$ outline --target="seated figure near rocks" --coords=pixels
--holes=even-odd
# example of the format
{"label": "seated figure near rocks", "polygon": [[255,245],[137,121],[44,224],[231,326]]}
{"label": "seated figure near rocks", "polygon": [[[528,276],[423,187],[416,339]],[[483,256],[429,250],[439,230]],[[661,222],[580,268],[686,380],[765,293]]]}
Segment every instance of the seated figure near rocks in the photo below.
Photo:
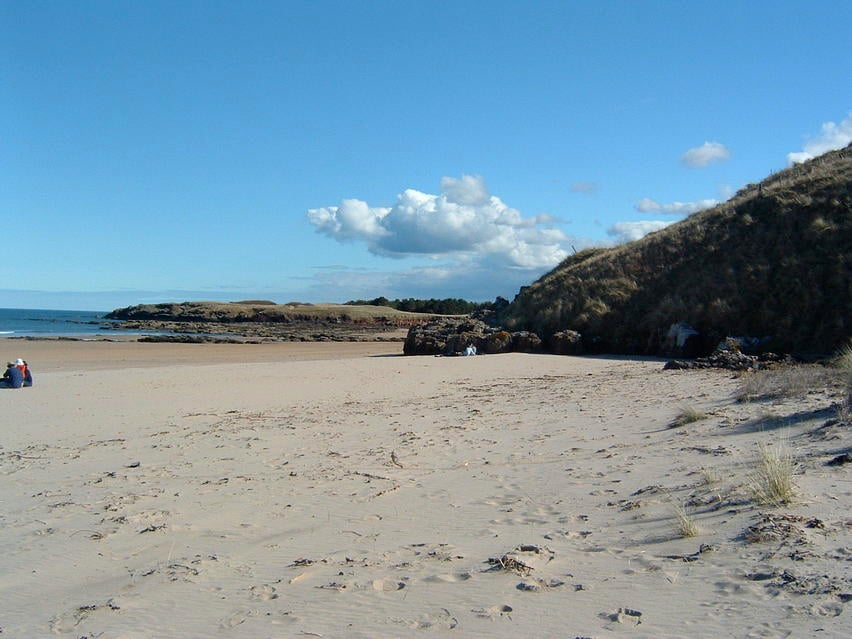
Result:
{"label": "seated figure near rocks", "polygon": [[475,355],[477,354],[477,350],[475,346],[471,344],[469,344],[466,348],[464,353],[466,357],[467,356]]}

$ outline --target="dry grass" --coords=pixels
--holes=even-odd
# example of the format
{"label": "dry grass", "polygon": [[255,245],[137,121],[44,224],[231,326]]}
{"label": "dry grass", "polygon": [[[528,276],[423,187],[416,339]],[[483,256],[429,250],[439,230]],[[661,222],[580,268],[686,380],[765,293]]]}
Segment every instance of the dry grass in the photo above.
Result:
{"label": "dry grass", "polygon": [[708,486],[714,485],[720,481],[721,477],[718,471],[714,468],[702,467],[699,472],[702,484]]}
{"label": "dry grass", "polygon": [[852,421],[852,339],[840,349],[835,359],[835,365],[840,371],[845,388],[845,395],[838,406],[837,413],[838,419],[843,422],[848,422]]}
{"label": "dry grass", "polygon": [[285,304],[272,304],[262,300],[261,301],[221,302],[199,301],[193,302],[138,305],[112,311],[107,317],[119,319],[149,319],[169,321],[256,322],[323,321],[369,322],[374,321],[385,321],[407,323],[424,320],[434,316],[429,314],[413,313],[385,307],[367,305],[315,304],[292,302]]}
{"label": "dry grass", "polygon": [[846,387],[847,403],[852,402],[852,339],[847,344],[842,347],[837,354],[834,361],[834,365],[840,372]]}
{"label": "dry grass", "polygon": [[735,394],[736,399],[741,402],[745,402],[779,398],[789,398],[802,397],[812,390],[826,388],[832,385],[835,379],[835,374],[830,370],[820,366],[809,366],[804,365],[758,371],[741,376],[740,385]]}
{"label": "dry grass", "polygon": [[677,524],[677,530],[681,537],[694,537],[699,534],[699,530],[698,526],[694,520],[689,514],[683,505],[678,504],[674,507]]}
{"label": "dry grass", "polygon": [[669,425],[669,428],[676,428],[705,419],[707,418],[707,414],[699,410],[692,407],[684,407]]}
{"label": "dry grass", "polygon": [[759,454],[754,468],[748,476],[747,483],[747,488],[752,500],[759,504],[776,506],[787,504],[793,501],[798,492],[793,479],[797,466],[789,449],[785,443],[782,441],[773,446],[763,445],[759,448]]}
{"label": "dry grass", "polygon": [[[568,329],[580,332],[587,348],[597,352],[666,353],[665,334],[671,324],[685,320],[703,335],[700,350],[708,351],[726,337],[735,335],[772,337],[765,347],[777,353],[826,353],[848,338],[849,298],[847,249],[852,226],[849,208],[852,203],[852,149],[841,149],[781,172],[759,185],[752,185],[724,204],[697,213],[634,242],[576,253],[521,291],[497,319],[514,330],[532,330],[546,343],[553,333]],[[736,278],[720,277],[719,273],[736,273]]]}
{"label": "dry grass", "polygon": [[839,404],[837,408],[837,418],[840,422],[847,423],[852,422],[852,393],[849,393]]}
{"label": "dry grass", "polygon": [[835,365],[843,371],[852,374],[852,340],[840,349],[835,358]]}

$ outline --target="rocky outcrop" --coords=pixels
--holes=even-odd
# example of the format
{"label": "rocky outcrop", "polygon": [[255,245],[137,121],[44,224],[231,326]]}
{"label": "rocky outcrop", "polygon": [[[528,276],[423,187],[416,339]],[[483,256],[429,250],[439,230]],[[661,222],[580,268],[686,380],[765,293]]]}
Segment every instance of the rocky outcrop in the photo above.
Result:
{"label": "rocky outcrop", "polygon": [[527,331],[521,331],[512,333],[513,352],[534,353],[542,351],[543,347],[543,343],[539,336],[534,333]]}
{"label": "rocky outcrop", "polygon": [[554,354],[565,355],[578,355],[583,353],[582,337],[580,333],[572,330],[565,330],[554,333],[551,337],[550,342],[550,349]]}
{"label": "rocky outcrop", "polygon": [[180,303],[145,304],[116,309],[105,315],[106,319],[133,321],[209,324],[226,324],[236,326],[244,324],[290,324],[312,322],[319,324],[342,324],[368,326],[408,327],[434,316],[426,314],[406,312],[387,307],[365,306],[342,304],[312,304],[302,303],[272,304],[265,302],[184,302]]}
{"label": "rocky outcrop", "polygon": [[353,305],[292,303],[284,304],[248,300],[243,302],[190,302],[132,306],[112,311],[105,317],[122,321],[111,324],[110,327],[143,332],[170,333],[205,336],[207,341],[217,338],[250,338],[265,341],[402,341],[404,332],[409,327],[435,316],[427,314],[408,312],[386,307]]}
{"label": "rocky outcrop", "polygon": [[718,368],[738,371],[757,370],[764,368],[772,364],[782,363],[791,364],[795,362],[788,356],[782,356],[771,353],[765,353],[758,355],[749,355],[733,350],[723,350],[715,353],[707,357],[703,357],[691,360],[671,360],[664,365],[664,370],[688,370],[714,368]]}
{"label": "rocky outcrop", "polygon": [[491,354],[513,352],[535,352],[541,349],[541,340],[533,333],[525,331],[513,333],[500,329],[491,327],[479,320],[470,318],[441,318],[411,327],[404,344],[403,352],[407,355],[461,355],[468,346],[474,346],[479,354]]}
{"label": "rocky outcrop", "polygon": [[137,341],[141,343],[178,343],[201,344],[234,344],[259,343],[261,342],[234,338],[217,337],[206,335],[184,334],[182,335],[148,335],[140,337]]}

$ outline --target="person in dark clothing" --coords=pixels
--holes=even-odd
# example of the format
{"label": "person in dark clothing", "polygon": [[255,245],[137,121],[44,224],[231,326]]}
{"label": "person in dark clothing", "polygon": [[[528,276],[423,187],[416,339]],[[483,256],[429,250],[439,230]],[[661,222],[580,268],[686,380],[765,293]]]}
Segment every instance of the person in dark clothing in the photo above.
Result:
{"label": "person in dark clothing", "polygon": [[8,363],[7,368],[3,376],[2,383],[3,387],[16,389],[17,388],[21,388],[24,384],[24,376],[20,369],[14,363]]}
{"label": "person in dark clothing", "polygon": [[22,372],[23,378],[23,386],[28,387],[32,386],[33,382],[32,375],[27,362],[19,358],[15,362],[16,367]]}

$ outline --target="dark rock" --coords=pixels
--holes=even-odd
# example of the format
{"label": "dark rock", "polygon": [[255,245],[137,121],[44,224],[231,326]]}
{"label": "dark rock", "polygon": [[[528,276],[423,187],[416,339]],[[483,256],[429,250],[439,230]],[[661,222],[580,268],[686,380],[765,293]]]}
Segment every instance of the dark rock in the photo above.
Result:
{"label": "dark rock", "polygon": [[732,370],[747,370],[759,368],[758,358],[733,351],[720,351],[708,357],[686,361],[682,360],[675,360],[667,362],[664,366],[664,370],[680,370],[697,369],[718,368]]}
{"label": "dark rock", "polygon": [[213,343],[220,344],[231,343],[233,344],[244,343],[244,340],[232,338],[215,337],[206,335],[187,334],[183,335],[152,335],[140,337],[137,341],[143,343],[189,343],[196,344]]}
{"label": "dark rock", "polygon": [[521,331],[519,332],[512,333],[512,349],[514,352],[533,353],[542,351],[542,341],[537,334],[526,331]]}
{"label": "dark rock", "polygon": [[830,466],[840,466],[852,462],[852,455],[847,452],[832,459],[828,461],[825,465]]}
{"label": "dark rock", "polygon": [[410,327],[404,344],[403,351],[405,355],[450,355],[463,351],[469,343],[479,348],[487,328],[484,322],[467,318],[441,318]]}
{"label": "dark rock", "polygon": [[770,340],[768,337],[760,338],[744,336],[728,336],[717,345],[716,351],[730,351],[739,352],[752,355],[761,353]]}
{"label": "dark rock", "polygon": [[488,326],[485,322],[471,318],[452,318],[448,317],[434,320],[413,326],[409,329],[402,352],[407,355],[458,355],[463,353],[468,346],[475,346],[479,354],[492,354],[514,352],[534,352],[541,349],[541,341],[535,333],[523,332],[514,333]]}
{"label": "dark rock", "polygon": [[550,344],[551,351],[555,354],[564,355],[578,355],[583,353],[582,337],[580,333],[572,330],[565,330],[556,333],[551,337]]}
{"label": "dark rock", "polygon": [[462,353],[469,345],[475,346],[480,353],[483,348],[484,335],[479,326],[475,326],[463,325],[461,332],[454,334],[448,334],[446,341],[446,354]]}
{"label": "dark rock", "polygon": [[716,368],[739,371],[764,369],[773,364],[793,364],[794,360],[789,356],[782,356],[772,353],[765,353],[758,355],[747,355],[737,351],[723,350],[706,357],[689,360],[674,360],[667,362],[664,366],[664,370],[682,370]]}
{"label": "dark rock", "polygon": [[481,350],[485,353],[490,354],[504,353],[511,352],[513,347],[511,334],[505,330],[501,330],[486,336]]}

